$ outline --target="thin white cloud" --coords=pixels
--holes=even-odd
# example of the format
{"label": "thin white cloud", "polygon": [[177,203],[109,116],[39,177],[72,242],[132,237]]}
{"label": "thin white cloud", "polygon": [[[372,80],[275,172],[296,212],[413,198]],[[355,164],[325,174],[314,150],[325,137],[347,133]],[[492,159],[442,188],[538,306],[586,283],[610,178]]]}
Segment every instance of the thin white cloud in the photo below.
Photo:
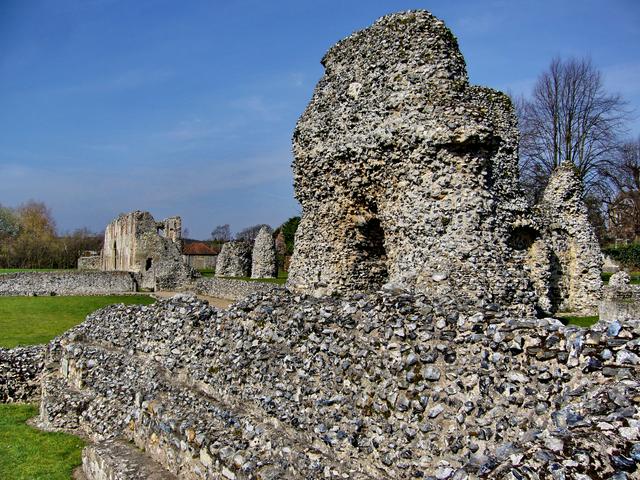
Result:
{"label": "thin white cloud", "polygon": [[3,180],[3,203],[11,205],[20,203],[29,198],[36,198],[61,204],[74,204],[76,209],[90,208],[103,203],[129,205],[135,209],[137,201],[148,205],[158,203],[165,204],[216,195],[231,191],[271,185],[277,183],[291,184],[291,154],[287,151],[276,151],[262,155],[238,159],[214,159],[169,166],[132,166],[125,171],[107,168],[103,165],[90,166],[79,168],[51,166],[39,168],[13,163],[0,163],[0,176]]}

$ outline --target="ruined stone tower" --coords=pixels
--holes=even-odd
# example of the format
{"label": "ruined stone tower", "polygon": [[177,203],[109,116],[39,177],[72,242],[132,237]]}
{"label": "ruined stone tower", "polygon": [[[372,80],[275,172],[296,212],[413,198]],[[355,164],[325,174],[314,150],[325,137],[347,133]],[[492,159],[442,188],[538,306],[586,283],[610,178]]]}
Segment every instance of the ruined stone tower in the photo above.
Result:
{"label": "ruined stone tower", "polygon": [[189,267],[182,261],[181,250],[181,217],[171,217],[161,222],[156,222],[149,212],[135,211],[130,213],[121,215],[106,226],[103,248],[101,255],[101,269],[108,271],[115,270],[133,272],[139,274],[139,283],[142,288],[153,290],[162,289],[172,289],[184,283],[190,278],[191,272]]}
{"label": "ruined stone tower", "polygon": [[527,209],[518,186],[517,148],[518,138],[516,120],[509,98],[491,89],[469,85],[465,65],[455,38],[442,22],[423,10],[384,16],[373,25],[335,44],[322,60],[326,72],[316,87],[312,100],[299,121],[293,137],[295,194],[304,208],[288,282],[290,289],[318,294],[341,291],[378,289],[387,283],[401,287],[434,292],[455,291],[472,302],[504,304],[528,309],[534,296],[522,267],[512,261],[514,248],[511,238],[516,219]]}

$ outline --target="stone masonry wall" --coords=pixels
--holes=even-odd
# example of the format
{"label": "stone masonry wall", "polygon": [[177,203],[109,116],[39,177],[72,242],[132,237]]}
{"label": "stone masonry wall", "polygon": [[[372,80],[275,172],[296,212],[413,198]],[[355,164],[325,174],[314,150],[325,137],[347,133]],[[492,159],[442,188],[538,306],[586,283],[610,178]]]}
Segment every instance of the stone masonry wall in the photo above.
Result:
{"label": "stone masonry wall", "polygon": [[0,296],[29,296],[36,295],[40,296],[57,295],[103,295],[132,292],[136,292],[136,285],[133,275],[127,272],[75,271],[66,272],[22,272],[6,274],[0,274]]}
{"label": "stone masonry wall", "polygon": [[44,344],[34,346],[9,349],[0,348],[0,403],[25,403],[39,401],[41,390],[41,375],[44,367],[45,353],[47,348]]}
{"label": "stone masonry wall", "polygon": [[156,222],[149,212],[135,211],[130,213],[121,215],[106,227],[103,247],[101,269],[107,271],[126,271],[140,274],[140,287],[152,290],[173,290],[190,279],[192,274],[191,269],[183,261],[181,251],[181,217],[171,217],[161,222]]}
{"label": "stone masonry wall", "polygon": [[224,244],[220,252],[217,257],[215,277],[247,277],[251,274],[252,250],[252,246],[248,243],[240,241],[232,241]]}
{"label": "stone masonry wall", "polygon": [[531,264],[534,276],[541,269],[548,274],[544,290],[538,292],[540,306],[545,312],[568,311],[594,313],[597,309],[601,294],[602,282],[601,277],[603,258],[594,230],[589,220],[587,207],[582,198],[583,188],[573,166],[565,163],[557,168],[552,174],[540,202],[536,207],[534,214],[540,234],[536,242],[543,242],[546,247],[546,255],[538,255]]}
{"label": "stone masonry wall", "polygon": [[273,238],[273,234],[270,228],[265,226],[261,228],[254,242],[252,254],[252,259],[251,278],[276,278],[278,271],[276,257],[275,242]]}
{"label": "stone masonry wall", "polygon": [[77,266],[78,270],[85,270],[96,271],[101,270],[102,260],[100,255],[92,255],[90,256],[82,256],[78,258],[78,262]]}
{"label": "stone masonry wall", "polygon": [[321,61],[326,70],[294,131],[294,189],[303,211],[287,285],[298,291],[320,294],[353,290],[375,290],[387,282],[395,286],[445,294],[454,291],[481,304],[497,303],[522,311],[531,311],[534,296],[521,265],[513,262],[514,250],[509,242],[512,225],[527,209],[518,181],[518,126],[509,97],[499,92],[468,84],[465,63],[454,36],[442,22],[423,10],[386,16],[334,45]]}
{"label": "stone masonry wall", "polygon": [[181,478],[295,478],[324,479],[434,478],[443,479],[499,478],[510,479],[569,478],[632,478],[640,460],[639,399],[640,331],[637,325],[619,323],[616,329],[565,327],[553,319],[514,318],[492,308],[484,309],[462,302],[455,294],[445,297],[386,293],[317,299],[280,290],[252,296],[222,312],[185,295],[148,306],[112,306],[91,315],[87,320],[52,343],[48,354],[40,419],[49,428],[75,428],[96,440],[115,438],[129,440],[169,472]]}
{"label": "stone masonry wall", "polygon": [[601,322],[610,323],[622,321],[635,324],[640,325],[640,285],[631,285],[629,274],[623,271],[620,271],[611,276],[608,285],[603,288],[602,300],[599,305],[599,318]]}

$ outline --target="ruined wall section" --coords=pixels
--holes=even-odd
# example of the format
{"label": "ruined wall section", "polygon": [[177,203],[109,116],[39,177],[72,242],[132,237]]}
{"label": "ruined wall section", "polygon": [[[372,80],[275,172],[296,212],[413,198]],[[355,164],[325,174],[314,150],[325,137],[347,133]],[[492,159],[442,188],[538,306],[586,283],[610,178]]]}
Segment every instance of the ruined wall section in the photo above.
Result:
{"label": "ruined wall section", "polygon": [[583,187],[573,165],[566,163],[557,168],[552,174],[540,202],[535,209],[534,216],[539,225],[541,235],[537,242],[542,242],[547,246],[548,256],[537,258],[537,264],[532,264],[532,270],[534,275],[541,270],[549,272],[546,291],[539,291],[540,304],[548,308],[548,312],[569,311],[591,313],[595,312],[601,295],[602,283],[601,277],[603,258],[595,232],[588,219],[588,210],[582,198]]}
{"label": "ruined wall section", "polygon": [[275,242],[273,238],[273,234],[270,228],[265,226],[261,228],[255,239],[252,254],[252,259],[251,278],[276,278],[278,271],[276,257]]}
{"label": "ruined wall section", "polygon": [[160,289],[174,289],[188,281],[192,274],[191,269],[182,261],[181,246],[181,221],[179,217],[172,217],[162,222],[156,222],[149,212],[136,211],[120,216],[105,228],[105,237],[102,255],[102,269],[134,272],[140,274],[142,288],[151,290]]}
{"label": "ruined wall section", "polygon": [[163,225],[164,236],[170,240],[175,243],[181,242],[182,236],[182,222],[181,217],[177,216],[166,218],[162,223]]}
{"label": "ruined wall section", "polygon": [[232,241],[224,244],[217,258],[215,276],[218,277],[247,277],[251,274],[252,254],[252,247],[250,243],[239,241]]}
{"label": "ruined wall section", "polygon": [[526,208],[517,180],[517,124],[509,98],[497,91],[468,85],[465,63],[455,39],[445,25],[427,12],[417,11],[383,17],[371,27],[354,34],[332,47],[322,61],[326,71],[294,132],[294,188],[303,210],[287,286],[295,290],[319,294],[353,290],[374,290],[386,283],[399,287],[444,294],[455,290],[472,302],[514,304],[515,309],[527,310],[534,300],[521,267],[512,262],[513,250],[509,245],[510,227]]}
{"label": "ruined wall section", "polygon": [[102,259],[100,255],[92,255],[88,256],[82,256],[78,258],[77,267],[78,270],[93,271],[101,270],[102,264]]}
{"label": "ruined wall section", "polygon": [[136,281],[131,273],[125,272],[79,271],[53,271],[49,272],[20,272],[8,274],[0,274],[0,296],[40,296],[63,295],[104,295],[128,293],[136,291]]}

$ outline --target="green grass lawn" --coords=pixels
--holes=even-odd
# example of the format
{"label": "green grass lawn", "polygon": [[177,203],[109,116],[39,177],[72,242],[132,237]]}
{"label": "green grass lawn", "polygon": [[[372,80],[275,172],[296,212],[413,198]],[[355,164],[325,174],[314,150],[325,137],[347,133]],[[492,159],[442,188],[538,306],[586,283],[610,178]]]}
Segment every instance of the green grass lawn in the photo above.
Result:
{"label": "green grass lawn", "polygon": [[[636,285],[640,285],[640,272],[635,271],[637,272],[631,272],[629,273],[630,277],[630,284]],[[603,272],[601,275],[602,279],[604,283],[608,283],[610,278],[613,274],[608,272]]]}
{"label": "green grass lawn", "polygon": [[0,268],[0,274],[10,273],[27,272],[45,272],[58,271],[60,272],[73,271],[76,269],[16,269],[8,268],[4,269]]}
{"label": "green grass lawn", "polygon": [[81,464],[81,453],[84,443],[81,439],[67,434],[43,432],[26,425],[26,420],[37,415],[39,409],[34,405],[8,405],[0,404],[0,478],[4,480],[67,480],[71,478],[73,469]]}
{"label": "green grass lawn", "polygon": [[149,296],[137,295],[127,296],[64,296],[42,297],[0,297],[0,347],[11,348],[20,345],[28,345],[45,343],[72,327],[82,322],[89,313],[108,305],[117,303],[134,304],[152,304],[155,300]]}
{"label": "green grass lawn", "polygon": [[562,322],[569,325],[574,325],[588,328],[595,324],[599,320],[598,316],[564,316],[560,318]]}
{"label": "green grass lawn", "polygon": [[[248,277],[222,277],[220,278],[235,280],[254,281],[266,283],[285,284],[288,276],[287,272],[280,271],[277,278],[264,278],[256,279]],[[203,277],[215,277],[215,270],[199,270]]]}

